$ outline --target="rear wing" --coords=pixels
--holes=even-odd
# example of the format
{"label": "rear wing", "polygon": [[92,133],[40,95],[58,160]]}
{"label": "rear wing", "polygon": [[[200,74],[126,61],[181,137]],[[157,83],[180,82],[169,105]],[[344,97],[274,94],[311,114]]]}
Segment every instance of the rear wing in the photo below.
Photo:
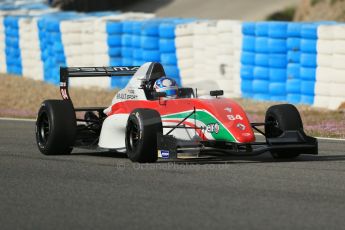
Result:
{"label": "rear wing", "polygon": [[70,100],[70,98],[68,90],[68,79],[72,77],[103,77],[126,76],[131,76],[135,74],[140,67],[138,66],[123,66],[119,67],[60,67],[60,93],[63,99],[66,100]]}

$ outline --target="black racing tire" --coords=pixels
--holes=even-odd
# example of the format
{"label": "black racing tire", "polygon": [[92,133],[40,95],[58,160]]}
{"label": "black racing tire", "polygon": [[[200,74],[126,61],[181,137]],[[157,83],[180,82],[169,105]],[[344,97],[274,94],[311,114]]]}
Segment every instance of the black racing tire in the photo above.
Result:
{"label": "black racing tire", "polygon": [[[280,105],[276,105],[272,106],[267,110],[265,118],[265,133],[267,138],[272,138],[279,137],[285,131],[297,130],[303,132],[303,125],[302,120],[300,114],[295,106],[290,104],[282,104]],[[278,151],[271,151],[272,157],[276,159],[293,159],[298,157],[301,153],[295,153],[290,150],[280,150]]]}
{"label": "black racing tire", "polygon": [[70,101],[56,100],[45,100],[42,104],[39,110],[36,122],[36,139],[37,145],[41,153],[45,155],[63,155],[70,154],[73,148],[75,140],[77,129],[76,115],[73,106]]}
{"label": "black racing tire", "polygon": [[134,162],[145,163],[151,163],[156,162],[158,157],[157,152],[157,133],[163,133],[162,121],[160,115],[157,111],[149,109],[135,109],[129,116],[127,123],[126,130],[126,135],[125,139],[127,154],[129,159]]}

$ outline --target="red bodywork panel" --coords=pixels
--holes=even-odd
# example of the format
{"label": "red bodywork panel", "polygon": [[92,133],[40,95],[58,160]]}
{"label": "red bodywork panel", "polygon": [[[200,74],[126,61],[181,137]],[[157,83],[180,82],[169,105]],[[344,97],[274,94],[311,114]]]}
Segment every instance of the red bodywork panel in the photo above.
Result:
{"label": "red bodywork panel", "polygon": [[111,106],[111,110],[108,114],[108,116],[116,114],[128,114],[138,108],[144,108],[153,109],[159,112],[162,116],[184,112],[191,111],[195,109],[206,111],[219,121],[235,138],[238,143],[249,143],[255,141],[255,135],[246,114],[240,105],[239,105],[233,100],[225,98],[203,99],[194,99],[189,98],[185,99],[156,100],[154,101],[144,100],[129,100],[117,103]]}

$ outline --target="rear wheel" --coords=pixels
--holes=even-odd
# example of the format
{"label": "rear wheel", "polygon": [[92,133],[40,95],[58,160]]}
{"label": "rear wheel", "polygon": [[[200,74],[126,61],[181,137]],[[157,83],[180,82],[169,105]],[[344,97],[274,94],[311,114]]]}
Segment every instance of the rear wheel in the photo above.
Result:
{"label": "rear wheel", "polygon": [[147,163],[151,163],[157,161],[157,134],[163,132],[161,117],[157,111],[149,109],[135,109],[130,115],[128,119],[126,130],[126,138],[125,142],[126,144],[127,154],[130,160],[134,162]]}
{"label": "rear wheel", "polygon": [[37,145],[41,153],[48,155],[70,154],[73,148],[74,143],[76,134],[76,116],[72,105],[70,102],[61,100],[45,100],[42,104],[40,109],[38,113],[36,124],[36,139]]}
{"label": "rear wheel", "polygon": [[[298,130],[303,132],[303,126],[300,114],[295,106],[290,104],[284,104],[272,106],[267,110],[265,118],[265,132],[267,138],[271,138],[278,137],[283,134],[284,131],[294,130]],[[301,153],[294,153],[289,150],[280,150],[278,151],[271,151],[272,156],[277,159],[292,159],[298,157]]]}

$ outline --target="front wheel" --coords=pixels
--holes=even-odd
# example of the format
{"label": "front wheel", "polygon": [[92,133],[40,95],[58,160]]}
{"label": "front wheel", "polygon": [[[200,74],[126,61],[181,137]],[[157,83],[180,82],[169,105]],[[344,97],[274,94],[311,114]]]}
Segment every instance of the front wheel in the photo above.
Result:
{"label": "front wheel", "polygon": [[149,109],[136,109],[129,116],[126,128],[126,135],[125,139],[127,154],[130,160],[134,162],[145,163],[151,163],[157,161],[157,133],[163,133],[162,123],[160,114],[157,111]]}
{"label": "front wheel", "polygon": [[36,122],[36,139],[37,145],[41,153],[48,155],[70,154],[73,148],[74,143],[76,134],[76,116],[72,105],[70,102],[61,100],[45,100],[42,104],[39,110]]}
{"label": "front wheel", "polygon": [[[276,105],[272,106],[267,110],[265,118],[265,132],[267,138],[272,138],[279,137],[285,131],[297,130],[303,132],[303,125],[302,120],[300,114],[295,106],[290,104],[282,104],[280,105]],[[299,156],[301,154],[299,153],[290,152],[293,150],[281,150],[277,151],[271,151],[271,155],[276,159],[293,159]]]}

